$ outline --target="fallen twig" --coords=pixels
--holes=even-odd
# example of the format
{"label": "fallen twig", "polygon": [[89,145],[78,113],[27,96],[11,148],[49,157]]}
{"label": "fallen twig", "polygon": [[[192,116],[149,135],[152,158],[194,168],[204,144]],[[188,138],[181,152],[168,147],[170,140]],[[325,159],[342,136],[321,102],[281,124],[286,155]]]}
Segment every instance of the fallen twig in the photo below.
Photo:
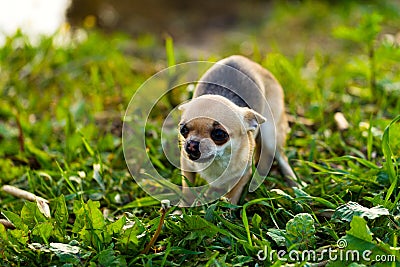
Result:
{"label": "fallen twig", "polygon": [[287,118],[290,123],[298,123],[302,124],[306,126],[312,126],[314,125],[314,121],[310,119],[303,117],[299,116],[295,116],[288,114],[286,114]]}
{"label": "fallen twig", "polygon": [[12,223],[7,220],[3,219],[0,219],[0,224],[2,224],[5,228],[10,229],[15,229],[15,227]]}
{"label": "fallen twig", "polygon": [[33,202],[37,200],[44,201],[42,202],[49,203],[49,201],[36,195],[32,193],[18,188],[13,186],[8,185],[4,185],[2,188],[3,191],[12,195],[16,197],[25,199]]}
{"label": "fallen twig", "polygon": [[50,216],[50,209],[48,205],[49,201],[32,193],[18,188],[13,186],[8,185],[4,185],[2,188],[3,191],[7,193],[16,197],[28,200],[34,202],[36,202],[39,209],[48,219]]}
{"label": "fallen twig", "polygon": [[152,238],[145,248],[141,253],[142,254],[147,254],[156,241],[160,233],[164,222],[165,216],[170,207],[170,201],[168,200],[165,200],[161,201],[161,210],[160,208],[161,216],[160,221],[156,231],[153,236]]}
{"label": "fallen twig", "polygon": [[341,131],[347,130],[349,128],[349,124],[345,117],[344,118],[344,114],[340,112],[336,112],[334,115],[334,119],[336,123],[338,129]]}

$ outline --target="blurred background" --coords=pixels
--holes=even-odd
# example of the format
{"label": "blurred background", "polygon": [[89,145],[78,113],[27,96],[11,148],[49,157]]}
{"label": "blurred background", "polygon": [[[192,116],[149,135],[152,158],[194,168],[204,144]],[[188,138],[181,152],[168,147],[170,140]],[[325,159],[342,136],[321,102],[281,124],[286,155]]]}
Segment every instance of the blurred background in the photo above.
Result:
{"label": "blurred background", "polygon": [[[295,55],[299,52],[310,54],[321,51],[335,52],[338,48],[338,42],[333,38],[330,29],[345,21],[355,24],[363,13],[381,12],[394,18],[398,16],[400,0],[386,1],[288,1],[254,0],[247,1],[233,0],[190,2],[183,0],[160,1],[156,0],[139,1],[121,0],[19,0],[11,1],[1,0],[0,5],[0,31],[4,42],[4,35],[12,35],[19,28],[34,39],[41,34],[51,34],[67,23],[74,28],[97,28],[106,33],[122,32],[146,42],[162,43],[166,36],[172,37],[176,47],[183,50],[190,59],[205,58],[230,48],[246,55],[276,50],[288,55]],[[388,24],[384,32],[396,36],[398,28],[395,24]],[[390,23],[399,22],[395,20]]]}

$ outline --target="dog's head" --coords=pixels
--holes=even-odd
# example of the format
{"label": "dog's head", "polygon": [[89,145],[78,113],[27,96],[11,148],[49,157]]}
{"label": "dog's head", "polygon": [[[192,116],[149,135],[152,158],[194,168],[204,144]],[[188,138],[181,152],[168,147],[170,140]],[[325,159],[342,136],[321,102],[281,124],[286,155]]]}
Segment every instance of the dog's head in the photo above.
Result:
{"label": "dog's head", "polygon": [[235,147],[240,146],[245,142],[248,143],[248,134],[257,130],[260,124],[266,120],[263,116],[251,109],[240,107],[234,104],[226,98],[218,95],[203,95],[181,105],[179,108],[182,112],[181,121],[179,125],[179,129],[181,138],[182,149],[187,157],[194,162],[203,163],[211,161],[216,157],[220,157],[227,154],[233,153]]}

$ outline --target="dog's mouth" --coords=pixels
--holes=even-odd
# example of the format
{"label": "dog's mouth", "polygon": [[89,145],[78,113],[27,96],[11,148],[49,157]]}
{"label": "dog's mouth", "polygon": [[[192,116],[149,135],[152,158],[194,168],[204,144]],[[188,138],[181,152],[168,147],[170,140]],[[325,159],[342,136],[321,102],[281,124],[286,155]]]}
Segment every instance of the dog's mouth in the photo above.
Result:
{"label": "dog's mouth", "polygon": [[191,159],[193,161],[199,160],[201,157],[200,151],[199,153],[192,153],[188,154],[189,159]]}
{"label": "dog's mouth", "polygon": [[214,157],[213,155],[205,156],[207,157],[202,157],[198,155],[196,155],[188,154],[189,159],[193,161],[193,162],[200,163],[206,163],[213,159]]}

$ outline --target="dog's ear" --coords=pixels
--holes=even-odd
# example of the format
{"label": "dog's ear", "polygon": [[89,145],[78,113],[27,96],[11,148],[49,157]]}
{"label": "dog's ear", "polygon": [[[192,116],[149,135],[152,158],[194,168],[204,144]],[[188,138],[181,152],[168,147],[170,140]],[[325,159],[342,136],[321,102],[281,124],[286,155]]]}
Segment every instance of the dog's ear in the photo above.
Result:
{"label": "dog's ear", "polygon": [[178,106],[178,110],[183,111],[186,109],[189,103],[190,102],[185,102],[187,103],[184,103]]}
{"label": "dog's ear", "polygon": [[255,131],[260,124],[264,123],[267,119],[263,116],[257,112],[253,110],[248,108],[244,108],[243,113],[244,120],[245,126],[247,131]]}
{"label": "dog's ear", "polygon": [[192,100],[187,100],[189,101],[186,101],[180,104],[177,108],[179,111],[183,112],[189,108],[190,108],[191,103],[192,105]]}

